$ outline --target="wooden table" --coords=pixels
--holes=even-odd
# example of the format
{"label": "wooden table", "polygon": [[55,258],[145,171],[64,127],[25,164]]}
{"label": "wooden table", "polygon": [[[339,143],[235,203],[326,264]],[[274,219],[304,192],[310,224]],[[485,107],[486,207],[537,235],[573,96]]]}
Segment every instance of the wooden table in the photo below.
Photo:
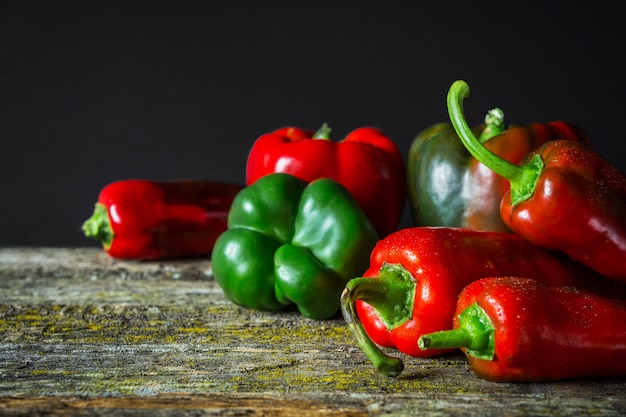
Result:
{"label": "wooden table", "polygon": [[325,321],[311,321],[292,311],[276,313],[252,311],[235,306],[226,299],[212,277],[209,259],[160,262],[129,262],[113,260],[98,248],[0,248],[0,415],[61,416],[115,415],[148,416],[201,416],[221,414],[231,416],[324,416],[415,415],[426,416],[466,415],[497,416],[617,416],[626,414],[626,379],[575,380],[552,383],[491,383],[475,377],[461,353],[432,359],[405,358],[405,370],[398,378],[388,378],[378,373],[359,350],[341,317]]}

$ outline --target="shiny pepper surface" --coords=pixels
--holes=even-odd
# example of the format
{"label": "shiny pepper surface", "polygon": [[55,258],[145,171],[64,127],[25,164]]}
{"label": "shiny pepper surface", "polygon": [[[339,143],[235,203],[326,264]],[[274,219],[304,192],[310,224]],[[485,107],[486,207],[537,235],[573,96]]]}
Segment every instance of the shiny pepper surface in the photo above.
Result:
{"label": "shiny pepper surface", "polygon": [[265,175],[278,172],[290,174],[309,182],[319,178],[330,178],[340,183],[352,194],[372,223],[381,237],[395,231],[399,224],[405,204],[407,194],[405,164],[401,153],[396,144],[379,129],[368,127],[362,127],[354,130],[340,141],[330,140],[331,129],[324,124],[317,132],[293,127],[286,127],[261,136],[254,143],[249,153],[246,170],[247,176],[246,183],[250,185]]}
{"label": "shiny pepper surface", "polygon": [[557,380],[575,378],[626,376],[626,303],[596,295],[573,287],[549,285],[531,279],[512,277],[495,277],[482,279],[471,283],[460,293],[454,319],[454,329],[425,335],[417,342],[423,349],[447,347],[461,348],[466,355],[473,371],[482,378],[496,382],[516,381],[523,382]]}
{"label": "shiny pepper surface", "polygon": [[426,357],[449,353],[452,349],[421,350],[416,342],[421,335],[451,328],[458,295],[464,287],[473,281],[487,276],[506,275],[526,276],[546,283],[575,286],[603,295],[626,298],[626,286],[604,277],[561,253],[540,248],[512,233],[479,231],[470,229],[438,227],[415,227],[400,230],[379,241],[371,254],[370,266],[363,276],[354,278],[347,283],[341,297],[342,313],[360,347],[377,369],[389,376],[399,375],[403,368],[401,360],[384,354],[378,347],[395,348],[401,352],[414,357]]}
{"label": "shiny pepper surface", "polygon": [[[434,226],[465,227],[480,230],[503,232],[511,231],[500,217],[500,203],[504,195],[509,189],[509,182],[481,163],[469,153],[460,140],[453,126],[449,123],[440,123],[427,128],[416,137],[409,150],[407,165],[407,177],[408,195],[412,217],[416,226]],[[518,163],[529,153],[548,141],[559,139],[588,143],[588,139],[583,129],[572,123],[564,121],[554,121],[546,123],[533,123],[506,127],[504,121],[504,113],[497,108],[490,111],[485,118],[485,124],[472,128],[472,132],[484,146],[500,157],[512,163]]]}
{"label": "shiny pepper surface", "polygon": [[351,194],[336,181],[326,178],[315,180],[309,183],[289,174],[277,173],[265,176],[244,189],[235,197],[228,218],[228,229],[218,239],[212,253],[212,267],[215,278],[227,297],[234,303],[252,309],[272,311],[295,305],[303,316],[313,319],[327,319],[339,312],[339,296],[347,281],[367,269],[369,255],[378,238],[376,231]]}
{"label": "shiny pepper surface", "polygon": [[101,190],[92,216],[82,224],[82,228],[86,236],[100,241],[104,249],[111,257],[132,260],[147,260],[201,256],[209,256],[218,237],[227,227],[227,217],[232,201],[243,186],[235,184],[206,180],[189,180],[155,181],[139,179],[129,179],[112,182]]}
{"label": "shiny pepper surface", "polygon": [[497,156],[482,145],[472,133],[463,116],[462,100],[469,95],[469,86],[461,79],[451,85],[448,95],[448,106],[450,118],[463,144],[478,160],[510,182],[510,190],[501,198],[500,217],[511,230],[538,246],[562,252],[602,274],[626,284],[626,176],[586,145],[572,141],[556,140],[548,142],[524,158],[521,165],[513,164]]}

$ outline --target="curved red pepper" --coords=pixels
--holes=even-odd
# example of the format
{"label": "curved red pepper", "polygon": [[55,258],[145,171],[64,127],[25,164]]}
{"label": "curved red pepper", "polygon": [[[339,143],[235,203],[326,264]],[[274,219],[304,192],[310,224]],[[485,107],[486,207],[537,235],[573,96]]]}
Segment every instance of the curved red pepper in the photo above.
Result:
{"label": "curved red pepper", "polygon": [[421,347],[447,347],[462,348],[473,371],[482,378],[493,381],[540,381],[590,377],[626,376],[626,304],[622,301],[611,300],[576,288],[543,284],[533,279],[503,277],[482,279],[471,283],[460,294],[454,320],[454,329],[421,336],[418,342]]}
{"label": "curved red pepper", "polygon": [[448,105],[451,120],[462,142],[474,157],[510,182],[510,189],[502,198],[500,212],[503,222],[512,230],[538,246],[561,251],[606,276],[626,283],[626,176],[586,145],[572,141],[558,140],[548,142],[527,156],[521,165],[513,164],[500,158],[480,144],[463,118],[462,100],[469,95],[469,88],[464,81],[455,81],[448,92]]}
{"label": "curved red pepper", "polygon": [[131,179],[113,182],[105,186],[100,192],[94,213],[83,225],[83,230],[88,237],[92,237],[101,241],[106,252],[115,258],[142,260],[209,255],[218,236],[227,229],[227,216],[234,197],[244,186],[213,181],[195,180],[155,181]]}
{"label": "curved red pepper", "polygon": [[396,144],[378,129],[369,127],[358,128],[347,135],[343,140],[336,142],[330,140],[330,129],[325,125],[316,132],[292,127],[283,128],[261,136],[254,143],[249,153],[246,170],[246,181],[249,186],[262,176],[277,172],[288,173],[309,182],[319,178],[328,177],[340,183],[352,194],[377,230],[380,236],[385,236],[396,230],[399,224],[407,195],[405,166],[403,158]]}
{"label": "curved red pepper", "polygon": [[626,286],[600,275],[561,253],[540,248],[512,233],[479,231],[470,229],[435,227],[415,227],[400,230],[379,241],[370,256],[370,266],[363,276],[349,281],[341,297],[342,314],[354,335],[359,346],[381,372],[391,376],[399,374],[404,366],[399,359],[386,356],[374,343],[382,347],[392,347],[410,356],[427,357],[448,353],[451,349],[421,350],[416,341],[422,334],[451,329],[458,294],[470,282],[487,276],[510,275],[525,276],[553,284],[577,286],[605,295],[617,296],[626,299]]}

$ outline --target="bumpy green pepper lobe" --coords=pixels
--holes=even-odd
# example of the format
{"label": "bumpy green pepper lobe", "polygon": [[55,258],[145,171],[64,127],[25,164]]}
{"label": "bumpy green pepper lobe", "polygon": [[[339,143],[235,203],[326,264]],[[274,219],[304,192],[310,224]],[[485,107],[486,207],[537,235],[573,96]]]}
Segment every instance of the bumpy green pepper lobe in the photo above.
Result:
{"label": "bumpy green pepper lobe", "polygon": [[226,231],[219,237],[213,249],[212,268],[215,279],[222,289],[229,300],[236,304],[257,310],[277,310],[286,306],[275,298],[274,286],[273,253],[280,247],[281,242],[267,235],[244,228],[234,228]]}
{"label": "bumpy green pepper lobe", "polygon": [[294,304],[305,317],[316,319],[329,318],[339,310],[339,296],[348,280],[363,273],[367,268],[371,251],[378,240],[377,232],[354,198],[342,185],[328,178],[319,179],[309,183],[287,174],[277,173],[263,177],[239,193],[233,202],[228,221],[228,230],[219,237],[212,254],[213,275],[227,297],[236,304],[259,310],[278,310]]}

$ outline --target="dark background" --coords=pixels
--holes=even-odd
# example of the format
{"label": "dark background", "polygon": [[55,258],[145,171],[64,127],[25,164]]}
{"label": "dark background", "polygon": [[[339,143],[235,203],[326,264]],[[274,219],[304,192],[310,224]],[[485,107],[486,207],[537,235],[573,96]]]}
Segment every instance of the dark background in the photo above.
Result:
{"label": "dark background", "polygon": [[[622,151],[625,138],[624,23],[616,1],[610,7],[596,1],[582,7],[552,2],[516,2],[524,8],[509,7],[505,3],[386,1],[299,1],[283,2],[146,1],[134,2],[1,1],[0,7],[0,246],[97,246],[96,242],[83,236],[79,227],[90,214],[100,189],[113,180],[132,178],[162,179],[201,178],[243,183],[248,149],[260,134],[289,124],[312,129],[329,122],[337,140],[359,126],[378,126],[396,141],[406,157],[412,138],[431,124],[448,121],[445,99],[450,84],[457,79],[467,80],[472,92],[464,104],[469,124],[480,124],[486,111],[499,105],[510,123],[567,119],[584,126],[599,153],[626,172],[626,160]],[[411,225],[407,213],[402,225]]]}

